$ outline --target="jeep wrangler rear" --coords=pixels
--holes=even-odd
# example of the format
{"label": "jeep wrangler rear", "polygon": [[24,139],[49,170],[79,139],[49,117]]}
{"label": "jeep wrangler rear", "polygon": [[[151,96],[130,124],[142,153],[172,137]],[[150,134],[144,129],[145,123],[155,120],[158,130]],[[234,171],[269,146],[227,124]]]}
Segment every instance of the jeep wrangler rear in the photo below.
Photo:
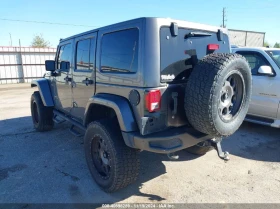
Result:
{"label": "jeep wrangler rear", "polygon": [[[226,29],[182,21],[159,18],[140,18],[93,30],[64,39],[60,40],[55,60],[46,62],[46,68],[47,72],[44,78],[32,82],[31,86],[38,86],[39,91],[34,92],[31,98],[31,110],[34,126],[39,131],[46,131],[52,129],[54,122],[70,121],[72,124],[71,131],[79,136],[84,130],[85,152],[88,167],[93,177],[99,186],[107,192],[113,192],[126,186],[137,179],[139,172],[139,150],[170,154],[183,149],[193,153],[204,154],[213,146],[212,142],[220,142],[221,138],[233,134],[239,127],[243,121],[247,112],[251,93],[251,73],[247,62],[242,56],[235,54],[230,54],[230,45]],[[221,157],[222,153],[219,143],[216,147]]]}

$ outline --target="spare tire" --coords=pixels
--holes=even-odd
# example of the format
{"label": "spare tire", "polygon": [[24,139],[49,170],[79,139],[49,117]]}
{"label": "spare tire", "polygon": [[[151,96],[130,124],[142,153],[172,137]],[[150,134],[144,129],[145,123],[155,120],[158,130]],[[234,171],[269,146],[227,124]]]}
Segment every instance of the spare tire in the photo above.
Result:
{"label": "spare tire", "polygon": [[228,136],[234,133],[241,125],[247,113],[251,96],[252,88],[252,80],[250,68],[245,58],[237,54],[210,54],[201,59],[194,68],[189,78],[186,89],[185,96],[185,110],[188,121],[195,129],[203,133],[208,134],[214,137],[219,137]]}

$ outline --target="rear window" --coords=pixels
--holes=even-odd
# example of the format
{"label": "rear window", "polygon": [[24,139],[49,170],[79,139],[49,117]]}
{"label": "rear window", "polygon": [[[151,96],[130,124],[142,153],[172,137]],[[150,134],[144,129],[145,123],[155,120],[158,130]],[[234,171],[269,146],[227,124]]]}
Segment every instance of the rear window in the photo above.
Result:
{"label": "rear window", "polygon": [[137,28],[125,30],[106,34],[102,37],[101,50],[101,71],[106,72],[129,73],[133,73],[137,71],[138,67],[139,32]]}
{"label": "rear window", "polygon": [[[218,37],[216,32],[201,31],[197,31],[192,29],[179,28],[178,36],[172,36],[171,32],[169,27],[162,27],[160,30],[160,37],[161,45],[160,51],[161,55],[160,62],[161,78],[161,82],[165,82],[182,81],[187,79],[190,74],[191,70],[198,60],[204,57],[207,53],[207,44],[219,44],[219,49],[214,52],[218,53],[225,52],[229,53],[230,51],[229,42],[227,34],[223,34],[223,41],[218,41]],[[193,32],[198,33],[210,34],[206,36],[196,37],[186,37],[186,35]]]}

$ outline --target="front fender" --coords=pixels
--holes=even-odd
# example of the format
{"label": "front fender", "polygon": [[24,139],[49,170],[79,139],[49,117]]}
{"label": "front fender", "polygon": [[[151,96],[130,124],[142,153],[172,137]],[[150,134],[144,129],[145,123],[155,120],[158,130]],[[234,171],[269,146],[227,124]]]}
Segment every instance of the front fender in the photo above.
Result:
{"label": "front fender", "polygon": [[84,120],[84,126],[86,126],[87,116],[88,111],[91,105],[94,104],[102,105],[111,108],[115,111],[120,127],[121,130],[125,132],[137,131],[138,129],[137,124],[134,118],[133,113],[128,102],[125,98],[119,96],[107,94],[99,94],[94,96],[89,100],[85,113],[86,116]]}
{"label": "front fender", "polygon": [[50,86],[48,79],[43,78],[36,80],[32,80],[31,85],[31,87],[33,87],[37,86],[39,90],[41,98],[43,102],[44,106],[52,107],[54,106],[54,102],[52,96]]}

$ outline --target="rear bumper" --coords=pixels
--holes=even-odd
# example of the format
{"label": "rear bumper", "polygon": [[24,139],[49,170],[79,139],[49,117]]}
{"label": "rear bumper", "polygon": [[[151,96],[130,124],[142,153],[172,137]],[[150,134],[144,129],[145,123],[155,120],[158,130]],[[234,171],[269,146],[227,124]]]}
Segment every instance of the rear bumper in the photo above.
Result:
{"label": "rear bumper", "polygon": [[175,128],[160,132],[143,136],[138,132],[122,132],[126,145],[130,147],[142,150],[158,153],[166,153],[166,154],[181,150],[195,145],[200,142],[205,141],[211,139],[210,136],[197,131],[195,129],[187,127],[181,127],[179,128]]}

